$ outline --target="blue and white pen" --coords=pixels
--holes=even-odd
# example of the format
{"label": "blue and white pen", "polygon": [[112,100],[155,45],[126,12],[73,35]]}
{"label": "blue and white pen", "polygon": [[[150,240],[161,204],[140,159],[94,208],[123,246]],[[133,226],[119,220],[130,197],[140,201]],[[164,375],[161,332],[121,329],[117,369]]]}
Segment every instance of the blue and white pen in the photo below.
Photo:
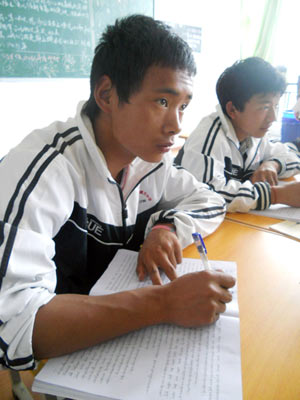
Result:
{"label": "blue and white pen", "polygon": [[212,269],[211,268],[209,264],[209,261],[207,255],[207,251],[204,242],[200,233],[194,233],[192,234],[194,242],[196,246],[205,269],[208,270]]}

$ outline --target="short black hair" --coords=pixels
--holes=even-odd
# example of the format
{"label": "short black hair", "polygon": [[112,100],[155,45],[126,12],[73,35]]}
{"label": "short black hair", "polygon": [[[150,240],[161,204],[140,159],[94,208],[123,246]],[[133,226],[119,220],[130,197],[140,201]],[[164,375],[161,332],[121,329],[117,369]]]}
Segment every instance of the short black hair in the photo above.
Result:
{"label": "short black hair", "polygon": [[196,75],[196,66],[192,51],[188,44],[175,33],[169,26],[162,22],[147,16],[135,14],[121,19],[117,19],[114,25],[108,26],[102,35],[96,48],[92,65],[90,79],[90,97],[84,107],[84,112],[89,116],[92,121],[100,111],[94,99],[94,90],[97,83],[103,75],[108,75],[119,96],[120,102],[128,102],[130,96],[140,88],[148,68],[154,65],[187,71],[190,76]]}
{"label": "short black hair", "polygon": [[278,70],[265,60],[259,57],[251,57],[238,61],[224,71],[219,78],[216,85],[216,90],[218,99],[224,113],[228,116],[226,109],[226,105],[230,100],[238,111],[243,111],[245,104],[251,97],[258,94],[265,94],[274,93],[282,95],[286,88],[286,82],[284,76]]}

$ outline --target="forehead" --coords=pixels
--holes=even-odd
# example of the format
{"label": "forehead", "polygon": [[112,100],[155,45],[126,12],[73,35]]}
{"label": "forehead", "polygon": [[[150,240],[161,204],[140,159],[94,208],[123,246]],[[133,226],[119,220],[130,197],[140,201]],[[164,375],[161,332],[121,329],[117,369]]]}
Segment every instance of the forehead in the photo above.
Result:
{"label": "forehead", "polygon": [[188,98],[192,98],[193,88],[193,77],[191,77],[187,71],[169,68],[167,67],[151,66],[147,70],[139,92],[158,93],[163,93],[170,94],[176,96],[184,96]]}
{"label": "forehead", "polygon": [[261,94],[257,94],[252,96],[248,102],[250,104],[254,104],[252,105],[259,104],[267,104],[265,103],[272,104],[277,104],[281,96],[280,97],[280,93],[263,93]]}

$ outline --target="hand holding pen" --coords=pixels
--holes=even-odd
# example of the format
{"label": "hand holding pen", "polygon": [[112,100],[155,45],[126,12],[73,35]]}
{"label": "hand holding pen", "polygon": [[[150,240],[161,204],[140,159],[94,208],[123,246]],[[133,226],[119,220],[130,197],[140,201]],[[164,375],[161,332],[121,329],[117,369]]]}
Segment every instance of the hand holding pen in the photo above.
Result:
{"label": "hand holding pen", "polygon": [[203,240],[201,234],[196,232],[192,234],[194,241],[203,264],[205,269],[208,270],[210,270],[211,269],[207,255],[207,251]]}

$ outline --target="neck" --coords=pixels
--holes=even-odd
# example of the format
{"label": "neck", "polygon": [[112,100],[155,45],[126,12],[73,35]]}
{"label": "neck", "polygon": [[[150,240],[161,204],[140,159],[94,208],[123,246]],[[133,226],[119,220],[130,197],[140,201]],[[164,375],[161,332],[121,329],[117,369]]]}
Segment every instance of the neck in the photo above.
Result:
{"label": "neck", "polygon": [[121,147],[119,143],[114,139],[113,130],[112,132],[110,121],[105,114],[102,115],[100,114],[93,123],[93,129],[97,146],[100,148],[104,156],[109,170],[113,178],[119,183],[121,179],[123,169],[132,162],[134,158],[127,155],[125,151]]}
{"label": "neck", "polygon": [[233,127],[236,135],[239,142],[241,142],[247,138],[248,137],[247,133],[240,129],[235,124],[233,120],[230,120]]}

